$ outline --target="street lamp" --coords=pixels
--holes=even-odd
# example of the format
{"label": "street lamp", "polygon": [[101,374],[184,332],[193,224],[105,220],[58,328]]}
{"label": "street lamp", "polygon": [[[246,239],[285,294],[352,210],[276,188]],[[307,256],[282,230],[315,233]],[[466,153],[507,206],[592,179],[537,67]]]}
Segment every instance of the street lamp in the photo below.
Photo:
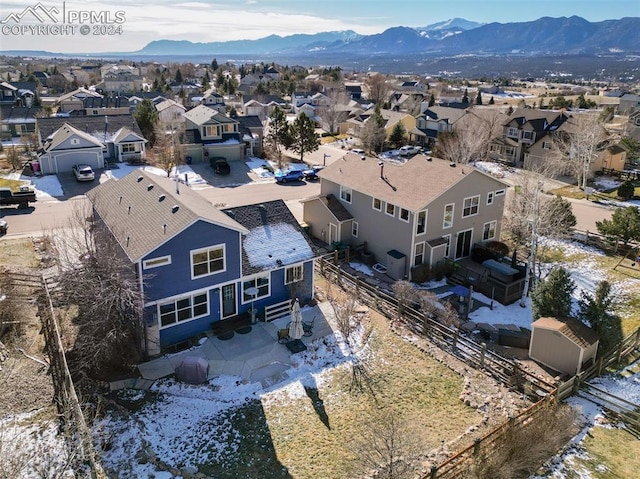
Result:
{"label": "street lamp", "polygon": [[331,155],[329,154],[323,153],[323,166],[326,166],[326,159],[331,157]]}

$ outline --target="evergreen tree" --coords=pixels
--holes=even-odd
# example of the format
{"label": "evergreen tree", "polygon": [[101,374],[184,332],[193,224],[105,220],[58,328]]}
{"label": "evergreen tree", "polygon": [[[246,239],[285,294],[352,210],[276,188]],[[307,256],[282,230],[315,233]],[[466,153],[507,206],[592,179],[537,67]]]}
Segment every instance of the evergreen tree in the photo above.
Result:
{"label": "evergreen tree", "polygon": [[202,81],[202,91],[204,92],[210,88],[210,78],[207,71],[205,74]]}
{"label": "evergreen tree", "polygon": [[211,68],[214,73],[215,73],[219,66],[218,65],[217,59],[214,58],[211,63]]}
{"label": "evergreen tree", "polygon": [[626,208],[617,208],[610,219],[605,219],[601,221],[596,221],[596,227],[599,233],[616,240],[616,243],[621,240],[626,246],[630,240],[640,241],[640,209],[634,206],[630,206]]}
{"label": "evergreen tree", "polygon": [[216,76],[215,86],[218,88],[222,87],[224,84],[225,79],[222,71],[219,71]]}
{"label": "evergreen tree", "polygon": [[397,147],[401,146],[405,143],[406,130],[404,126],[400,121],[394,127],[391,134],[389,138],[389,142],[393,145]]}
{"label": "evergreen tree", "polygon": [[177,69],[174,79],[176,83],[182,83],[183,81],[183,77],[181,72],[180,69]]}
{"label": "evergreen tree", "polygon": [[435,105],[435,97],[433,93],[431,93],[429,100],[428,106],[430,107]]}
{"label": "evergreen tree", "polygon": [[507,115],[510,116],[513,114],[514,110],[512,106],[510,105],[507,111]]}
{"label": "evergreen tree", "polygon": [[494,105],[495,103],[494,98],[492,95],[491,97],[488,104],[490,105]]}
{"label": "evergreen tree", "polygon": [[482,99],[481,91],[479,90],[478,89],[477,95],[475,100],[475,104],[477,105],[481,105],[483,104]]}
{"label": "evergreen tree", "polygon": [[566,317],[570,315],[572,303],[572,294],[575,288],[575,283],[571,278],[570,274],[564,267],[557,267],[552,270],[546,280],[540,280],[536,285],[531,295],[533,315],[534,320],[544,317]]}
{"label": "evergreen tree", "polygon": [[143,135],[149,142],[149,146],[153,147],[155,140],[155,128],[158,121],[158,114],[152,102],[148,99],[144,99],[136,109],[134,113],[134,117]]}
{"label": "evergreen tree", "polygon": [[469,89],[465,88],[464,94],[461,101],[464,104],[468,104],[469,102],[468,90]]}
{"label": "evergreen tree", "polygon": [[269,116],[267,131],[265,138],[265,144],[271,148],[277,157],[276,159],[279,167],[282,160],[282,147],[287,148],[290,144],[290,129],[284,111],[277,106],[276,105]]}
{"label": "evergreen tree", "polygon": [[599,354],[608,353],[622,338],[622,334],[620,318],[613,313],[616,301],[611,292],[611,284],[606,281],[601,281],[597,286],[594,294],[592,295],[587,292],[583,292],[579,304],[578,318],[588,323],[598,335],[600,339],[599,348]]}
{"label": "evergreen tree", "polygon": [[627,151],[627,156],[628,160],[636,160],[640,155],[640,141],[636,140],[629,136],[624,136],[620,142],[620,146]]}
{"label": "evergreen tree", "polygon": [[584,96],[584,94],[580,94],[576,100],[576,104],[578,108],[583,109],[588,109],[589,107],[589,105]]}
{"label": "evergreen tree", "polygon": [[539,106],[540,109],[544,109],[545,108],[544,101],[544,97],[540,97],[540,101]]}
{"label": "evergreen tree", "polygon": [[624,200],[629,200],[634,197],[635,187],[634,182],[630,180],[626,180],[618,186],[617,195]]}
{"label": "evergreen tree", "polygon": [[291,136],[291,143],[290,147],[292,150],[300,155],[300,162],[303,162],[305,152],[306,153],[313,152],[319,148],[320,144],[315,131],[316,125],[314,121],[304,114],[300,114],[293,123],[290,128]]}

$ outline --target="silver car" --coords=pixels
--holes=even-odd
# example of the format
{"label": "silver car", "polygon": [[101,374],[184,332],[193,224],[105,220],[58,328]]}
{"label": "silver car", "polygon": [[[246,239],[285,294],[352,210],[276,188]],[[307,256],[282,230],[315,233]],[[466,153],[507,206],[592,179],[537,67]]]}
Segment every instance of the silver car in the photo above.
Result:
{"label": "silver car", "polygon": [[95,178],[95,174],[91,166],[84,164],[79,164],[72,167],[73,172],[77,181],[93,181]]}

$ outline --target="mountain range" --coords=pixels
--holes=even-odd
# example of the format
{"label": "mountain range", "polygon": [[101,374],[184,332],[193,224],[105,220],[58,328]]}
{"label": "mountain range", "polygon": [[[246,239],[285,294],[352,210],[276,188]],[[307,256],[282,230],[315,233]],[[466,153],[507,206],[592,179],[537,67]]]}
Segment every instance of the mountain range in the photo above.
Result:
{"label": "mountain range", "polygon": [[343,54],[392,55],[421,53],[442,56],[473,54],[521,54],[530,55],[627,53],[640,51],[640,17],[630,17],[599,22],[590,22],[577,16],[559,18],[543,17],[535,21],[515,23],[495,23],[481,24],[458,18],[422,27],[412,28],[404,26],[392,27],[378,34],[362,35],[350,30],[285,36],[272,35],[259,39],[222,42],[198,43],[187,41],[162,40],[152,41],[140,50],[128,54],[150,56],[156,55],[247,54],[277,54],[286,55]]}

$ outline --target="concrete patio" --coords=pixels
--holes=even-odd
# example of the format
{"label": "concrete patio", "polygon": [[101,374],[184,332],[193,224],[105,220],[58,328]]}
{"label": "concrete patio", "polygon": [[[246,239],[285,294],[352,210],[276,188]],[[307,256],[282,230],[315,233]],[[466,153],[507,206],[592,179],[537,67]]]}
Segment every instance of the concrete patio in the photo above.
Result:
{"label": "concrete patio", "polygon": [[[278,342],[277,330],[286,328],[291,319],[289,315],[268,323],[259,322],[251,326],[251,331],[245,334],[235,333],[231,339],[222,340],[210,334],[196,347],[171,355],[166,355],[137,366],[142,378],[120,381],[111,384],[112,390],[128,387],[147,388],[157,379],[174,374],[175,369],[186,356],[196,356],[204,358],[209,364],[208,379],[220,375],[236,375],[248,382],[261,382],[264,388],[288,378],[286,372],[293,364],[295,360],[286,345]],[[304,336],[300,339],[307,347],[315,340],[333,333],[334,313],[330,303],[324,302],[312,307],[307,306],[302,309],[303,322],[311,322],[315,317],[312,336]]]}

